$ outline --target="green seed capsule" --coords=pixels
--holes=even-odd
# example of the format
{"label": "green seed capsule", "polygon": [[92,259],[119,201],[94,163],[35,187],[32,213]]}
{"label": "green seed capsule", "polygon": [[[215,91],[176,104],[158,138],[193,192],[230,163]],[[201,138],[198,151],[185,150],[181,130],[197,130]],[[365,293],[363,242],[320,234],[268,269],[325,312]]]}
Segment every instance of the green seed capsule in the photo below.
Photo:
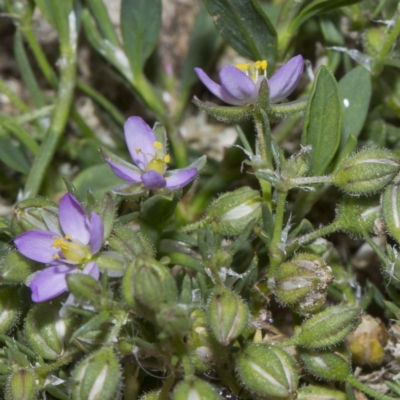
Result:
{"label": "green seed capsule", "polygon": [[176,386],[172,396],[172,400],[186,400],[190,399],[203,400],[222,400],[222,399],[214,388],[208,383],[197,378],[193,378],[186,380],[182,381]]}
{"label": "green seed capsule", "polygon": [[273,400],[282,399],[288,400],[295,399],[299,379],[296,364],[292,357],[282,349],[274,345],[256,344],[250,344],[243,349],[237,360],[236,369],[240,379],[245,386],[251,391],[264,398]]}
{"label": "green seed capsule", "polygon": [[30,370],[22,369],[15,372],[10,376],[8,384],[7,397],[8,400],[32,400],[36,399],[37,389],[33,373]]}
{"label": "green seed capsule", "polygon": [[329,307],[315,315],[303,323],[301,327],[300,332],[296,338],[295,343],[296,345],[309,348],[325,348],[336,344],[343,341],[349,332],[354,329],[356,325],[360,322],[361,309],[344,305],[335,306]]}
{"label": "green seed capsule", "polygon": [[242,187],[232,192],[226,193],[221,196],[211,204],[207,211],[203,220],[206,223],[211,223],[215,232],[218,233],[229,236],[239,235],[246,226],[251,220],[261,221],[261,207],[262,201],[259,192],[248,187]]}
{"label": "green seed capsule", "polygon": [[379,149],[365,149],[352,156],[344,160],[340,165],[333,177],[333,183],[346,192],[352,195],[364,194],[377,192],[381,190],[393,179],[400,169],[400,159],[396,154],[389,150]]}
{"label": "green seed capsule", "polygon": [[305,367],[308,372],[317,378],[327,380],[344,381],[351,372],[349,360],[347,356],[336,351],[334,352],[330,350],[318,350],[320,351],[301,349],[300,356]]}
{"label": "green seed capsule", "polygon": [[19,297],[16,288],[9,287],[3,288],[0,288],[0,333],[5,333],[11,329],[16,322],[18,318],[19,310]]}
{"label": "green seed capsule", "polygon": [[100,304],[101,300],[101,287],[98,281],[89,275],[81,274],[69,274],[66,279],[70,292],[80,300],[81,300],[95,304]]}
{"label": "green seed capsule", "polygon": [[67,349],[67,344],[75,324],[74,317],[62,318],[59,315],[60,305],[46,302],[41,304],[34,305],[27,315],[25,329],[25,337],[31,348],[41,357],[48,360],[57,360]]}
{"label": "green seed capsule", "polygon": [[228,289],[222,288],[215,290],[210,299],[207,306],[207,320],[212,333],[219,343],[225,346],[235,339],[241,334],[248,324],[249,316],[248,308],[238,295]]}
{"label": "green seed capsule", "polygon": [[308,385],[310,386],[305,386],[301,388],[297,391],[297,400],[346,400],[348,399],[346,394],[337,390],[327,388],[320,386]]}
{"label": "green seed capsule", "polygon": [[24,282],[26,278],[34,272],[36,263],[28,259],[17,252],[11,252],[4,257],[0,262],[0,279],[2,283],[7,284],[16,284]]}
{"label": "green seed capsule", "polygon": [[268,282],[270,288],[274,293],[280,303],[287,305],[300,314],[305,315],[315,312],[323,306],[326,300],[328,285],[332,278],[331,269],[322,258],[313,254],[299,254],[290,261],[282,264],[278,267],[273,277]]}
{"label": "green seed capsule", "polygon": [[114,353],[111,348],[105,347],[98,351],[89,355],[77,366],[72,375],[72,383],[71,387],[73,400],[111,400],[115,399],[120,385],[120,374],[118,361]]}
{"label": "green seed capsule", "polygon": [[384,223],[390,235],[398,242],[400,242],[400,176],[397,176],[393,183],[387,186],[385,190],[382,195],[381,202],[382,218],[383,216]]}

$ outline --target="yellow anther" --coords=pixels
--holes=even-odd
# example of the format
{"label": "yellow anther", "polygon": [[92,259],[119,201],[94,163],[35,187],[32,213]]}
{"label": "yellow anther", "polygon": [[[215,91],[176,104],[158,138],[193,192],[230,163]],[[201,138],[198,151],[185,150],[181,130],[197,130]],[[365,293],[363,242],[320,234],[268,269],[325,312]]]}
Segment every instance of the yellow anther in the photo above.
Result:
{"label": "yellow anther", "polygon": [[53,259],[59,259],[60,258],[57,252],[55,255],[54,253]]}
{"label": "yellow anther", "polygon": [[70,234],[66,234],[65,237],[65,239],[69,240],[70,238],[71,240],[71,235]]}
{"label": "yellow anther", "polygon": [[237,64],[236,67],[237,68],[240,70],[245,71],[249,69],[250,68],[250,64],[248,63],[244,64]]}
{"label": "yellow anther", "polygon": [[261,67],[261,61],[257,61],[254,63],[254,67],[257,69]]}
{"label": "yellow anther", "polygon": [[137,147],[138,148],[135,148],[136,153],[140,153],[141,152],[141,148]]}
{"label": "yellow anther", "polygon": [[162,149],[163,147],[162,143],[161,143],[157,141],[154,142],[154,147],[158,149]]}
{"label": "yellow anther", "polygon": [[260,67],[261,69],[266,70],[268,65],[267,61],[266,60],[262,60],[261,62],[260,60]]}
{"label": "yellow anther", "polygon": [[164,160],[165,163],[169,163],[170,161],[170,155],[165,155]]}

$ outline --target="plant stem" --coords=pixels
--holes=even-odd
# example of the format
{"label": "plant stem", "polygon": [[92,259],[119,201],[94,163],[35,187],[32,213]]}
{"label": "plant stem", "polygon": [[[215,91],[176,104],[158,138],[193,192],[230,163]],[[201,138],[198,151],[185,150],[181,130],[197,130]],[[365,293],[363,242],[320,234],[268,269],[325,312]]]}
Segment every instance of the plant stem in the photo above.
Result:
{"label": "plant stem", "polygon": [[74,360],[75,357],[81,353],[81,351],[77,349],[75,349],[61,356],[60,357],[57,361],[51,364],[43,365],[36,368],[35,369],[35,373],[39,375],[45,375],[52,371],[61,367],[64,365],[69,363]]}
{"label": "plant stem", "polygon": [[396,19],[394,24],[391,29],[389,35],[386,36],[386,39],[383,45],[379,54],[379,58],[381,61],[385,59],[389,54],[393,47],[400,33],[400,5],[395,13],[396,14],[397,13]]}
{"label": "plant stem", "polygon": [[278,192],[277,203],[275,214],[275,221],[273,235],[272,239],[272,243],[277,244],[281,242],[281,236],[283,225],[283,221],[286,202],[287,195],[287,191],[281,192],[282,191]]}
{"label": "plant stem", "polygon": [[341,225],[338,221],[334,221],[334,222],[322,228],[310,233],[293,239],[288,242],[287,243],[287,248],[291,247],[292,245],[296,244],[299,246],[309,243],[321,237],[332,233],[336,231],[341,229]]}
{"label": "plant stem", "polygon": [[172,373],[165,381],[163,386],[158,397],[159,400],[167,400],[169,399],[169,395],[171,391],[171,389],[175,381],[175,377]]}
{"label": "plant stem", "polygon": [[360,390],[368,395],[373,397],[378,400],[394,400],[396,399],[379,393],[364,384],[357,379],[352,375],[350,374],[346,379],[347,382],[356,388]]}
{"label": "plant stem", "polygon": [[333,182],[333,177],[334,176],[330,175],[328,176],[324,176],[306,177],[296,178],[290,179],[289,183],[291,187],[296,187],[304,185],[314,184],[329,183]]}

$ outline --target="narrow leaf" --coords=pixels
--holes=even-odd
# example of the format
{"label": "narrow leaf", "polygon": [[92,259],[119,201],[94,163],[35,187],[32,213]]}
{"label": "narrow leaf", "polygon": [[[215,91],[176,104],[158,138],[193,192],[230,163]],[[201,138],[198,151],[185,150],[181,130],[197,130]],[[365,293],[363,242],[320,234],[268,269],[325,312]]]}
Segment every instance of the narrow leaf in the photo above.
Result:
{"label": "narrow leaf", "polygon": [[257,1],[253,0],[203,0],[220,34],[239,54],[249,59],[256,60],[267,60],[272,71],[275,63],[277,40],[276,32],[271,22],[261,8]]}

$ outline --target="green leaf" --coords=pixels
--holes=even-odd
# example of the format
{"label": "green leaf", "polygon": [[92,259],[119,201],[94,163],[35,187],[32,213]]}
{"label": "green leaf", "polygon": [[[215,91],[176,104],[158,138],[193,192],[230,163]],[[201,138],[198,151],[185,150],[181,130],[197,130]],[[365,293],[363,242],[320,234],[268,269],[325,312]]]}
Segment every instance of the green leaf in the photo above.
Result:
{"label": "green leaf", "polygon": [[141,232],[157,246],[161,234],[168,224],[170,218],[173,214],[178,201],[177,195],[166,196],[164,195],[155,195],[144,202],[141,208],[140,219]]}
{"label": "green leaf", "polygon": [[341,147],[345,145],[351,133],[357,138],[362,130],[368,111],[372,90],[371,77],[368,71],[363,66],[358,66],[345,75],[339,82],[339,89],[341,98],[343,114],[342,122]]}
{"label": "green leaf", "polygon": [[110,19],[107,9],[104,4],[103,0],[85,0],[85,2],[88,6],[92,14],[96,21],[101,32],[106,39],[115,46],[119,46],[119,41],[114,27]]}
{"label": "green leaf", "polygon": [[268,18],[256,0],[203,0],[220,34],[239,54],[249,59],[256,60],[268,60],[269,66],[272,71],[275,63],[277,41],[276,31]]}
{"label": "green leaf", "polygon": [[324,174],[335,155],[339,145],[340,140],[342,111],[341,104],[337,82],[331,73],[326,67],[322,66],[318,71],[317,75],[312,88],[307,105],[305,119],[303,127],[302,142],[302,146],[311,145],[312,147],[309,163],[309,176],[316,176]]}
{"label": "green leaf", "polygon": [[93,194],[95,198],[99,200],[103,198],[104,192],[109,191],[115,186],[122,184],[126,184],[126,182],[118,178],[112,171],[110,167],[106,164],[99,164],[88,168],[79,173],[74,179],[72,183],[76,188],[79,194],[80,198],[85,198],[87,190],[90,189]]}
{"label": "green leaf", "polygon": [[295,30],[306,21],[310,18],[316,15],[328,12],[338,8],[354,4],[359,2],[362,0],[334,0],[336,1],[328,0],[317,0],[312,2],[302,9],[296,18],[292,21],[291,25],[294,31]]}
{"label": "green leaf", "polygon": [[19,146],[12,143],[8,135],[0,134],[0,162],[2,162],[14,170],[22,173],[27,174],[31,168],[31,167],[24,154]]}
{"label": "green leaf", "polygon": [[153,51],[157,42],[159,32],[161,25],[161,0],[122,0],[121,9],[121,31],[124,43],[125,52],[128,58],[133,71],[137,72],[141,72],[147,59]]}

